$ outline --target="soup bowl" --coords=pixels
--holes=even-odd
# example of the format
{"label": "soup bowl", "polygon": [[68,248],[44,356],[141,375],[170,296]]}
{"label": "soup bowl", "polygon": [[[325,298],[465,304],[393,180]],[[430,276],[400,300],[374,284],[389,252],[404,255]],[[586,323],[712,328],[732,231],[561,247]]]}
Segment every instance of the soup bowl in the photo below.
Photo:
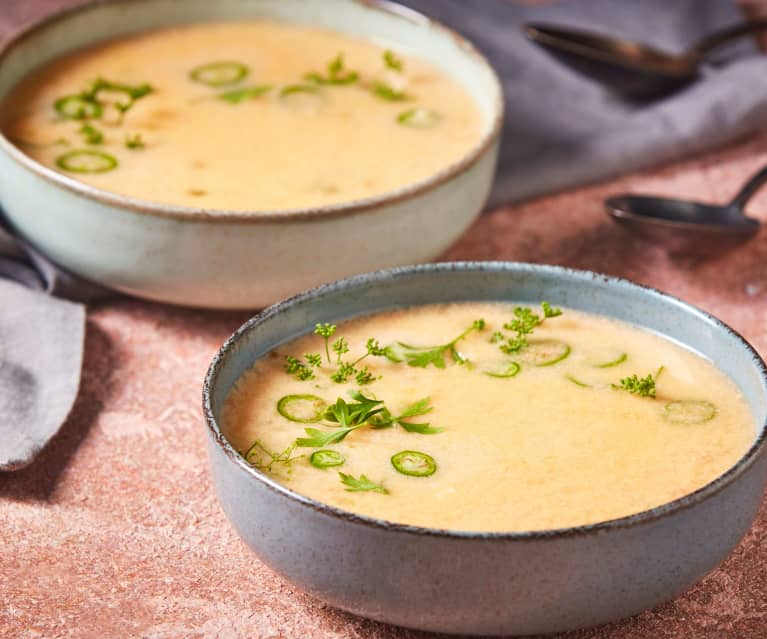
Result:
{"label": "soup bowl", "polygon": [[[148,202],[94,188],[35,162],[0,133],[0,202],[10,223],[23,238],[55,262],[78,275],[135,296],[182,305],[221,308],[259,308],[314,285],[367,270],[433,259],[445,251],[468,227],[484,206],[493,176],[503,109],[501,87],[493,70],[478,52],[457,34],[415,12],[389,2],[366,0],[217,0],[105,0],[59,13],[17,34],[0,51],[0,100],[33,69],[70,51],[102,41],[153,28],[198,22],[264,18],[323,28],[385,43],[428,61],[458,82],[476,102],[482,118],[482,131],[473,148],[455,162],[423,180],[374,197],[314,208],[278,211],[198,209]],[[337,250],[350,245],[355,250]]]}
{"label": "soup bowl", "polygon": [[[758,510],[767,480],[767,372],[761,359],[743,338],[715,318],[671,296],[625,281],[592,273],[549,266],[495,262],[434,264],[383,270],[319,287],[270,307],[244,324],[224,345],[213,360],[204,383],[203,406],[214,481],[222,507],[241,537],[266,564],[301,588],[332,605],[369,618],[418,629],[461,634],[503,635],[548,633],[601,624],[653,607],[686,589],[721,562],[747,531]],[[538,303],[543,298],[557,305],[616,318],[661,334],[713,361],[741,390],[759,427],[752,446],[731,469],[702,488],[673,502],[622,518],[584,526],[529,532],[489,533],[433,529],[398,524],[341,510],[300,495],[249,465],[228,442],[219,425],[223,403],[238,378],[258,359],[275,347],[311,330],[316,322],[332,322],[392,309],[444,302],[493,301]]]}

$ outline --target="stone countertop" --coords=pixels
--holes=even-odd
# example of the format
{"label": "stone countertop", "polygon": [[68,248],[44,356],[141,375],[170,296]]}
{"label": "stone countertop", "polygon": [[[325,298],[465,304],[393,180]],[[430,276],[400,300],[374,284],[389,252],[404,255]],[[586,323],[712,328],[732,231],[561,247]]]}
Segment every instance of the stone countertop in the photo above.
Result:
{"label": "stone countertop", "polygon": [[[29,638],[76,637],[133,637],[163,639],[175,637],[393,639],[435,636],[372,622],[332,609],[300,592],[261,564],[238,538],[219,507],[209,474],[199,411],[201,381],[211,357],[222,342],[250,314],[191,311],[125,299],[90,308],[82,388],[76,405],[64,428],[30,468],[0,476],[0,637]],[[483,216],[444,259],[497,259],[561,264],[624,277],[662,289],[721,317],[767,355],[767,229],[741,249],[705,260],[672,259],[660,249],[629,236],[606,217],[600,203],[607,195],[630,190],[724,202],[744,179],[767,162],[767,134],[693,160],[493,211]],[[762,639],[767,636],[767,509],[763,508],[755,524],[730,557],[699,584],[666,605],[612,625],[560,635],[558,639],[724,639]],[[0,38],[14,25],[53,8],[74,3],[68,0],[0,1]],[[767,220],[767,191],[749,206],[752,215]]]}

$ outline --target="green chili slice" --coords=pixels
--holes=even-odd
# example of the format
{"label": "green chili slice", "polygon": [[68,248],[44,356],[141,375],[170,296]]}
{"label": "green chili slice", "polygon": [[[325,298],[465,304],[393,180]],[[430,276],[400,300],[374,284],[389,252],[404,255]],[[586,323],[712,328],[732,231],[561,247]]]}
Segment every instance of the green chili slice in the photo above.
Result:
{"label": "green chili slice", "polygon": [[482,372],[489,376],[499,378],[508,378],[513,377],[518,374],[522,367],[516,362],[510,361],[497,370],[487,370]]}
{"label": "green chili slice", "polygon": [[422,452],[406,450],[395,454],[391,458],[391,462],[393,466],[399,473],[410,476],[423,477],[430,476],[436,471],[437,465],[433,457]]}
{"label": "green chili slice", "polygon": [[220,61],[208,63],[197,67],[190,72],[189,76],[192,81],[212,87],[218,87],[232,85],[244,79],[249,73],[249,68],[242,63],[229,61]]}
{"label": "green chili slice", "polygon": [[587,388],[591,388],[591,385],[587,383],[582,381],[574,376],[570,374],[566,374],[565,377],[567,380],[580,387]]}
{"label": "green chili slice", "polygon": [[344,456],[340,453],[338,451],[326,449],[322,449],[314,452],[310,457],[309,461],[314,466],[321,469],[332,467],[340,466],[344,464],[345,460]]}
{"label": "green chili slice", "polygon": [[696,424],[709,421],[714,418],[717,412],[716,406],[711,402],[704,400],[681,400],[668,403],[664,406],[663,417],[668,421],[672,423],[685,424]]}
{"label": "green chili slice", "polygon": [[396,119],[397,123],[404,126],[423,129],[432,128],[438,125],[443,117],[438,112],[421,107],[417,107],[403,112],[398,115]]}
{"label": "green chili slice", "polygon": [[66,119],[82,120],[87,119],[95,119],[100,118],[103,112],[102,106],[95,98],[87,97],[80,95],[71,95],[57,99],[54,104],[55,109],[59,115]]}
{"label": "green chili slice", "polygon": [[109,154],[93,150],[84,149],[82,150],[76,150],[63,154],[56,159],[56,165],[61,169],[69,172],[82,173],[104,173],[113,170],[118,166],[118,162],[116,158]]}
{"label": "green chili slice", "polygon": [[562,361],[568,357],[571,351],[571,347],[566,343],[558,340],[550,339],[542,339],[540,340],[531,340],[527,346],[519,353],[519,358],[525,362],[537,366],[550,366]]}
{"label": "green chili slice", "polygon": [[277,410],[282,416],[291,421],[302,423],[311,423],[319,421],[322,418],[327,407],[327,403],[321,398],[315,395],[307,394],[298,394],[283,396],[277,403]]}
{"label": "green chili slice", "polygon": [[609,368],[614,367],[626,361],[628,357],[627,353],[622,352],[611,360],[600,363],[592,364],[596,368]]}

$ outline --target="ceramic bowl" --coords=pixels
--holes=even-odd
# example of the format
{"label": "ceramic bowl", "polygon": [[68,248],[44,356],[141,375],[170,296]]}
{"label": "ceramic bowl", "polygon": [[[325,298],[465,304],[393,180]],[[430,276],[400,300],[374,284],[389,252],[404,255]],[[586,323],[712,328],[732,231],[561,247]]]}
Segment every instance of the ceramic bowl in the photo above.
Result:
{"label": "ceramic bowl", "polygon": [[[264,17],[327,28],[365,38],[386,41],[428,61],[455,78],[476,100],[484,121],[483,133],[476,146],[457,162],[425,180],[380,196],[320,208],[283,211],[216,211],[170,206],[138,200],[96,189],[36,163],[0,134],[0,201],[12,225],[29,242],[54,261],[77,274],[131,295],[188,306],[227,308],[259,308],[311,286],[367,270],[433,259],[445,251],[469,226],[484,205],[493,178],[503,106],[500,85],[493,70],[468,42],[422,15],[392,3],[367,0],[173,0],[104,0],[59,13],[20,33],[0,50],[0,99],[32,69],[71,50],[103,40],[143,30],[182,23]],[[327,248],[353,244],[356,250],[341,252]]]}
{"label": "ceramic bowl", "polygon": [[[668,295],[622,280],[557,267],[508,263],[443,263],[381,271],[322,286],[275,305],[248,321],[227,341],[212,362],[204,384],[203,402],[214,481],[223,509],[243,539],[264,562],[293,583],[330,604],[359,615],[417,629],[462,634],[502,635],[550,633],[605,623],[657,605],[692,585],[725,558],[749,528],[760,504],[767,479],[767,372],[761,359],[739,335],[713,317]],[[297,494],[247,464],[223,436],[218,421],[225,398],[240,375],[274,347],[311,330],[315,322],[332,322],[394,308],[458,301],[508,301],[538,303],[542,298],[566,307],[606,315],[658,332],[714,361],[743,391],[760,429],[752,447],[729,471],[695,492],[670,503],[634,515],[587,526],[533,532],[491,533],[449,531],[402,525],[350,513]]]}

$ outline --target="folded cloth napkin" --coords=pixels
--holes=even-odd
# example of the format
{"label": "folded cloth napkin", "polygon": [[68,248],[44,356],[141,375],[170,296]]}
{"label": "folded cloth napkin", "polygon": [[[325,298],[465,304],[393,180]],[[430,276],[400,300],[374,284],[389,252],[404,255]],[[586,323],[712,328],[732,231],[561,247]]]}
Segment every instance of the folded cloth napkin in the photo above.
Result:
{"label": "folded cloth napkin", "polygon": [[699,81],[672,95],[640,105],[620,98],[598,83],[563,65],[524,36],[519,25],[534,21],[602,32],[643,42],[671,52],[681,52],[717,29],[745,19],[732,0],[643,0],[639,2],[608,0],[571,0],[533,5],[503,0],[399,0],[404,4],[438,19],[467,37],[487,56],[501,77],[506,100],[506,114],[498,171],[490,202],[491,207],[610,177],[709,149],[740,137],[762,126],[767,116],[767,56],[761,55],[752,40],[745,38],[713,53]]}
{"label": "folded cloth napkin", "polygon": [[[645,0],[638,2],[607,0],[564,0],[532,7],[504,0],[400,0],[453,27],[476,43],[500,73],[506,97],[506,120],[497,178],[489,206],[516,201],[687,155],[730,141],[760,126],[767,114],[767,59],[746,39],[715,56],[700,80],[672,96],[640,105],[622,100],[598,84],[561,65],[521,35],[520,24],[535,20],[609,32],[678,52],[714,30],[742,19],[732,0]],[[105,297],[109,292],[63,271],[14,235],[11,228],[4,237],[0,228],[0,278],[15,281],[0,283],[0,470],[28,464],[60,426],[75,399],[80,373],[85,315],[83,306],[55,299],[52,295],[85,302]],[[1,199],[12,198],[13,192],[0,194]]]}

